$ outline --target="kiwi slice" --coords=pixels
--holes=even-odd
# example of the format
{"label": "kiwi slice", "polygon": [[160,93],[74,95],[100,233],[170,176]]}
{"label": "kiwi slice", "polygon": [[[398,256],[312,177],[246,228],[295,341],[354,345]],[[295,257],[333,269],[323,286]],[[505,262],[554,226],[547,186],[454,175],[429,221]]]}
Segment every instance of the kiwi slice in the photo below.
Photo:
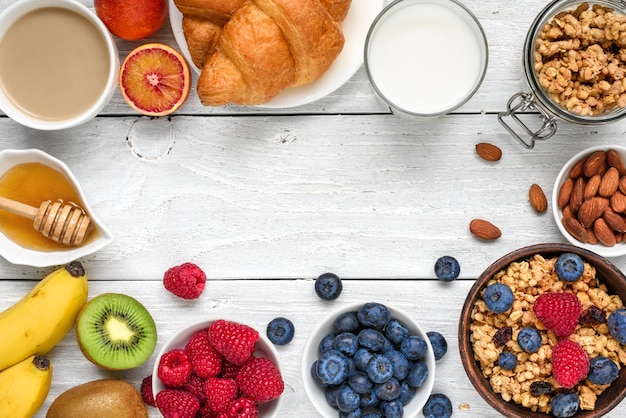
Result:
{"label": "kiwi slice", "polygon": [[85,305],[79,314],[76,325],[76,334],[79,347],[87,359],[104,369],[121,370],[133,368],[143,364],[151,355],[155,348],[157,340],[157,334],[155,322],[145,307],[135,299],[127,295],[114,293],[104,293],[94,298]]}

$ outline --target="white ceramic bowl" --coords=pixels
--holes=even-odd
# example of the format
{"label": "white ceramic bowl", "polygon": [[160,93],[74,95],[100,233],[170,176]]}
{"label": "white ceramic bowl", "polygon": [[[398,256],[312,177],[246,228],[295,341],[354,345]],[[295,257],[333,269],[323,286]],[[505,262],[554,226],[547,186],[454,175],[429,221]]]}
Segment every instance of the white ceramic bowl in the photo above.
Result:
{"label": "white ceramic bowl", "polygon": [[[204,329],[208,329],[215,320],[205,320],[190,324],[174,334],[163,346],[157,355],[152,372],[152,387],[154,396],[166,387],[163,384],[158,378],[158,367],[161,357],[167,352],[176,348],[183,349],[193,334]],[[267,358],[273,362],[277,367],[284,379],[285,375],[280,363],[279,355],[273,344],[267,338],[264,333],[259,331],[259,340],[257,341],[254,356]],[[273,418],[278,416],[279,411],[282,400],[282,395],[280,397],[269,402],[266,402],[259,405],[259,414],[261,418]],[[239,322],[228,318],[220,318],[228,321]]]}
{"label": "white ceramic bowl", "polygon": [[[311,368],[313,364],[319,357],[319,345],[321,340],[333,331],[333,323],[340,314],[348,312],[357,312],[362,303],[346,305],[332,313],[322,320],[312,332],[305,344],[302,358],[301,371],[306,394],[320,415],[326,418],[333,418],[338,416],[338,410],[327,403],[324,390],[315,383],[311,375]],[[409,331],[411,335],[422,336],[428,345],[428,352],[425,358],[429,373],[425,382],[417,391],[414,397],[404,408],[404,417],[416,417],[423,407],[431,394],[435,379],[435,360],[433,351],[426,333],[417,322],[404,312],[385,303],[380,302],[388,308],[392,318],[401,322]]]}
{"label": "white ceramic bowl", "polygon": [[103,223],[99,221],[94,212],[89,206],[88,202],[81,188],[73,174],[65,163],[38,149],[15,150],[5,149],[0,152],[0,177],[11,168],[20,164],[36,162],[44,164],[64,174],[74,186],[83,203],[83,208],[89,215],[97,231],[97,235],[92,239],[88,240],[84,245],[77,247],[69,247],[65,250],[53,251],[38,251],[22,247],[11,240],[0,231],[0,255],[11,263],[39,267],[62,265],[93,253],[101,249],[112,241],[112,235]]}
{"label": "white ceramic bowl", "polygon": [[569,176],[569,172],[575,164],[583,158],[590,155],[594,152],[600,150],[607,150],[612,149],[618,152],[622,159],[626,162],[626,147],[613,145],[600,145],[583,150],[572,157],[563,167],[557,176],[553,189],[552,196],[552,210],[555,221],[559,229],[565,238],[572,244],[596,253],[605,257],[616,257],[626,255],[626,243],[618,243],[611,248],[600,243],[594,244],[583,243],[572,236],[564,227],[562,223],[562,211],[558,206],[558,197],[560,189]]}
{"label": "white ceramic bowl", "polygon": [[[12,119],[21,124],[28,127],[41,130],[59,130],[76,126],[88,121],[97,115],[110,101],[117,87],[120,67],[119,54],[115,42],[106,27],[96,14],[84,5],[74,0],[20,0],[7,7],[0,15],[0,38],[1,40],[12,24],[26,14],[35,10],[51,7],[63,8],[78,13],[92,23],[105,41],[109,59],[108,76],[104,87],[99,97],[91,107],[85,109],[82,113],[67,119],[56,120],[39,118],[26,112],[9,99],[0,84],[0,110]],[[47,74],[44,70],[40,74]]]}

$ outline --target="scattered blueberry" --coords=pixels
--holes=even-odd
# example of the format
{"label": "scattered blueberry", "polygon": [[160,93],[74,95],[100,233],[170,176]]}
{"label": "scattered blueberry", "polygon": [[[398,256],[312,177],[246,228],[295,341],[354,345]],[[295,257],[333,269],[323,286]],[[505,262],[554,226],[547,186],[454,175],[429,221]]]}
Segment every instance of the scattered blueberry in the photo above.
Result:
{"label": "scattered blueberry", "polygon": [[409,373],[405,380],[409,385],[416,388],[420,387],[424,384],[427,379],[429,375],[427,364],[423,361],[418,361],[410,364]]}
{"label": "scattered blueberry", "polygon": [[522,328],[518,334],[517,341],[520,347],[523,350],[528,353],[533,353],[539,350],[542,342],[540,333],[536,328],[532,326],[527,326],[529,327]]}
{"label": "scattered blueberry", "polygon": [[421,337],[417,335],[413,335],[403,340],[400,346],[400,351],[409,361],[418,360],[424,357],[428,350],[428,346],[425,340]]}
{"label": "scattered blueberry", "polygon": [[360,405],[360,398],[359,394],[354,391],[349,385],[342,385],[339,389],[336,394],[336,399],[337,407],[340,411],[345,412],[349,412],[354,411],[358,409]]}
{"label": "scattered blueberry", "polygon": [[572,392],[564,392],[558,394],[554,396],[551,402],[551,411],[553,416],[560,418],[567,418],[571,417],[578,411],[579,407],[579,399],[577,394]]}
{"label": "scattered blueberry", "polygon": [[409,369],[409,362],[404,355],[400,352],[396,350],[392,350],[382,354],[389,359],[391,363],[393,371],[393,378],[401,381],[408,375]]}
{"label": "scattered blueberry", "polygon": [[373,390],[373,383],[365,373],[361,371],[359,371],[354,374],[348,379],[348,384],[356,393],[361,394],[365,394]]}
{"label": "scattered blueberry", "polygon": [[382,383],[388,380],[392,377],[393,373],[392,365],[390,360],[383,355],[375,354],[369,362],[365,371],[370,379],[375,383]]}
{"label": "scattered blueberry", "polygon": [[362,305],[357,312],[357,317],[360,323],[365,326],[381,330],[384,328],[391,319],[391,314],[385,305],[374,302],[369,302]]}
{"label": "scattered blueberry", "polygon": [[454,257],[450,256],[442,256],[436,261],[434,269],[436,275],[438,279],[445,282],[449,282],[455,280],[459,276],[460,270],[460,264]]}
{"label": "scattered blueberry", "polygon": [[338,298],[342,291],[342,283],[340,278],[336,275],[332,273],[324,273],[317,278],[315,282],[315,290],[317,294],[321,299],[326,300],[333,300]]}
{"label": "scattered blueberry", "polygon": [[447,342],[445,338],[441,333],[434,331],[427,332],[427,336],[429,340],[434,352],[435,360],[439,360],[444,357],[447,352]]}
{"label": "scattered blueberry", "polygon": [[356,312],[346,312],[339,315],[334,321],[333,326],[334,332],[338,334],[342,332],[350,332],[355,333],[359,329],[360,325],[356,316]]}
{"label": "scattered blueberry", "polygon": [[319,354],[323,354],[328,351],[334,348],[333,347],[333,346],[336,335],[334,334],[328,334],[320,341],[319,348]]}
{"label": "scattered blueberry", "polygon": [[329,350],[320,356],[320,357],[317,361],[316,372],[318,377],[322,382],[323,384],[332,385],[340,384],[348,377],[349,367],[349,362],[345,355],[336,350]]}
{"label": "scattered blueberry", "polygon": [[449,418],[452,414],[452,405],[450,399],[445,395],[441,393],[435,393],[430,395],[430,396],[423,408],[422,411],[425,418]]}
{"label": "scattered blueberry", "polygon": [[488,308],[493,312],[497,314],[505,312],[511,307],[514,297],[512,291],[507,285],[500,283],[495,283],[488,286],[484,292],[483,299]]}
{"label": "scattered blueberry", "polygon": [[622,344],[626,344],[626,308],[621,308],[616,310],[615,310],[609,314],[608,325],[610,333],[618,342]]}
{"label": "scattered blueberry", "polygon": [[333,348],[339,351],[345,355],[352,357],[355,353],[359,347],[358,341],[358,337],[354,334],[349,332],[343,332],[336,336],[333,344]]}
{"label": "scattered blueberry", "polygon": [[509,352],[501,352],[498,357],[498,364],[502,369],[506,370],[510,370],[514,369],[517,364],[517,358],[513,353]]}
{"label": "scattered blueberry", "polygon": [[587,377],[591,383],[599,385],[607,385],[614,381],[619,376],[619,369],[616,363],[607,357],[599,356],[590,360],[589,371]]}
{"label": "scattered blueberry", "polygon": [[266,330],[267,337],[273,344],[278,345],[284,345],[289,343],[293,339],[295,330],[294,325],[289,319],[282,317],[277,317],[268,323]]}
{"label": "scattered blueberry", "polygon": [[375,385],[375,393],[380,400],[385,401],[391,401],[399,397],[401,390],[401,384],[395,378],[391,378],[385,382]]}
{"label": "scattered blueberry", "polygon": [[392,319],[387,325],[384,332],[386,337],[394,344],[400,344],[403,340],[409,336],[409,332],[407,328],[402,324],[398,320]]}
{"label": "scattered blueberry", "polygon": [[403,415],[403,407],[401,402],[397,399],[390,401],[385,401],[381,402],[381,407],[380,407],[382,414],[385,418],[401,418]]}
{"label": "scattered blueberry", "polygon": [[583,260],[579,255],[572,253],[562,253],[557,259],[555,266],[555,271],[559,279],[568,282],[573,282],[579,279],[582,275],[584,271],[584,264]]}

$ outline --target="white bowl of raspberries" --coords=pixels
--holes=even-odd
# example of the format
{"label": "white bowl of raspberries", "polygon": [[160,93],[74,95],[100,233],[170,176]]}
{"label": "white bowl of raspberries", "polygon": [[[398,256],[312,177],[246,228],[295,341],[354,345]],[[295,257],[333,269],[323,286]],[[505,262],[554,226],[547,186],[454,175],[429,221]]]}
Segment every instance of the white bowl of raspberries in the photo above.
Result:
{"label": "white bowl of raspberries", "polygon": [[[436,356],[428,336],[410,316],[398,309],[378,302],[368,302],[347,305],[326,317],[313,331],[305,345],[302,361],[302,374],[306,393],[316,409],[324,417],[328,417],[349,416],[349,411],[358,409],[363,414],[377,411],[383,416],[397,416],[412,417],[417,416],[429,399],[435,379],[435,366]],[[441,344],[447,345],[444,340]]]}
{"label": "white bowl of raspberries", "polygon": [[224,416],[228,417],[243,414],[268,418],[277,417],[284,385],[281,368],[277,351],[267,337],[250,326],[238,322],[225,319],[217,319],[198,322],[185,327],[164,344],[156,359],[151,380],[154,404],[165,418],[169,417]]}

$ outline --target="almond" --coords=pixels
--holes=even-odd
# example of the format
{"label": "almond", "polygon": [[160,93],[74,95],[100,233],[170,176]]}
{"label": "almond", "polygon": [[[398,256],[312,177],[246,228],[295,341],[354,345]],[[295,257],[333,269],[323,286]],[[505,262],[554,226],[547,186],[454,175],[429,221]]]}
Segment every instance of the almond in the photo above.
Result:
{"label": "almond", "polygon": [[502,156],[502,152],[500,148],[492,144],[483,142],[476,144],[476,151],[479,156],[485,160],[492,162],[500,160],[501,156]]}
{"label": "almond", "polygon": [[562,213],[563,217],[569,217],[576,218],[576,216],[571,209],[569,205],[567,205],[562,209]]}
{"label": "almond", "polygon": [[584,191],[584,199],[589,199],[597,194],[600,185],[603,177],[599,174],[597,174],[593,176],[587,181]]}
{"label": "almond", "polygon": [[614,167],[610,167],[604,174],[600,183],[598,190],[598,195],[605,197],[609,197],[613,195],[617,191],[619,184],[619,174],[618,170]]}
{"label": "almond", "polygon": [[595,234],[594,233],[592,228],[587,228],[589,229],[586,229],[588,239],[587,243],[593,245],[595,245],[599,243],[599,241]]}
{"label": "almond", "polygon": [[593,227],[593,231],[599,242],[606,246],[611,247],[615,245],[616,241],[614,233],[609,227],[603,218],[599,218],[594,221]]}
{"label": "almond", "polygon": [[537,212],[541,213],[546,211],[548,207],[548,203],[547,198],[541,187],[537,184],[531,184],[529,191],[529,200],[531,205]]}
{"label": "almond", "polygon": [[491,223],[485,220],[479,219],[473,219],[470,223],[469,229],[472,234],[479,238],[486,240],[494,240],[500,237],[501,233],[500,229]]}
{"label": "almond", "polygon": [[620,176],[619,184],[618,188],[621,192],[626,194],[626,176],[622,176],[621,178]]}
{"label": "almond", "polygon": [[626,210],[626,195],[619,191],[618,191],[610,197],[610,206],[613,210],[614,211],[618,213],[624,213]]}
{"label": "almond", "polygon": [[574,180],[575,180],[583,174],[583,168],[587,158],[583,158],[574,164],[570,170],[569,177]]}
{"label": "almond", "polygon": [[586,186],[586,180],[581,176],[575,181],[572,192],[570,198],[570,205],[573,212],[577,213],[584,199],[584,190]]}
{"label": "almond", "polygon": [[620,176],[626,175],[626,166],[623,160],[617,151],[611,149],[607,151],[607,164],[611,167],[615,167],[618,171]]}
{"label": "almond", "polygon": [[559,208],[564,208],[570,202],[570,198],[573,188],[574,184],[574,180],[572,178],[568,178],[560,187],[558,196],[557,201]]}
{"label": "almond", "polygon": [[586,228],[590,227],[594,222],[594,221],[602,215],[604,211],[609,205],[608,199],[600,197],[594,197],[584,201],[581,205],[578,211],[577,215],[578,219],[582,225]]}
{"label": "almond", "polygon": [[592,153],[586,160],[583,166],[583,174],[588,178],[589,178],[598,173],[602,173],[606,166],[606,152],[602,150],[599,150]]}
{"label": "almond", "polygon": [[608,208],[603,212],[603,217],[607,224],[613,231],[618,232],[626,232],[626,221],[620,214],[615,213],[612,209]]}
{"label": "almond", "polygon": [[562,223],[567,232],[573,236],[574,238],[583,243],[587,243],[589,238],[588,235],[587,230],[583,227],[579,221],[574,218],[570,217],[562,218]]}

